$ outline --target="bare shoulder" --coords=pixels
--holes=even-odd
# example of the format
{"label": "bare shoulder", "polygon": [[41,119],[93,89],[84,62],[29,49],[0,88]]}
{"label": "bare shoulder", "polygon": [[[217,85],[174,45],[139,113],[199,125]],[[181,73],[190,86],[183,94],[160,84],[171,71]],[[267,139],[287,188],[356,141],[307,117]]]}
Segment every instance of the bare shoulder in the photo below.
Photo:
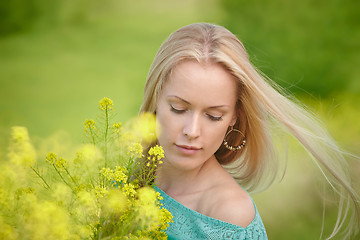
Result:
{"label": "bare shoulder", "polygon": [[253,220],[255,216],[255,208],[251,198],[248,193],[244,190],[237,184],[231,184],[227,185],[218,186],[211,190],[213,196],[211,211],[210,209],[209,216],[220,220],[226,222],[246,228]]}

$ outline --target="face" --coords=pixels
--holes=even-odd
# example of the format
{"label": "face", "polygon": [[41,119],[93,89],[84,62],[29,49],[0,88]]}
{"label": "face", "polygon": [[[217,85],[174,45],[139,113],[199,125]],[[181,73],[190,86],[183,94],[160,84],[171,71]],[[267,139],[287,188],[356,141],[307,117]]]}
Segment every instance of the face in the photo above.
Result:
{"label": "face", "polygon": [[211,158],[220,146],[226,133],[228,127],[235,124],[236,120],[235,108],[237,87],[234,77],[229,73],[219,64],[210,63],[205,65],[194,61],[186,61],[177,65],[173,70],[172,74],[165,84],[159,99],[156,112],[157,118],[157,133],[159,144],[164,148],[165,154],[165,159],[164,164],[172,166],[179,169],[187,170],[201,167],[207,160]]}

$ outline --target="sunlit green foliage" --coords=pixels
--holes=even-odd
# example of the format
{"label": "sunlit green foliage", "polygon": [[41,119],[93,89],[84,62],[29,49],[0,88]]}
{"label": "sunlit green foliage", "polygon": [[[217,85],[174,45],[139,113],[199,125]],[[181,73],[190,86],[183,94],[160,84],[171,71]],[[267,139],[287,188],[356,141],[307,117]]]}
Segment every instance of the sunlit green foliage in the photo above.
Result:
{"label": "sunlit green foliage", "polygon": [[315,95],[327,96],[340,91],[360,91],[358,67],[360,63],[360,25],[359,16],[360,2],[356,0],[321,0],[311,1],[255,0],[251,1],[243,0],[221,0],[225,13],[224,21],[225,25],[243,40],[253,62],[264,72],[284,87],[296,92],[309,92]]}

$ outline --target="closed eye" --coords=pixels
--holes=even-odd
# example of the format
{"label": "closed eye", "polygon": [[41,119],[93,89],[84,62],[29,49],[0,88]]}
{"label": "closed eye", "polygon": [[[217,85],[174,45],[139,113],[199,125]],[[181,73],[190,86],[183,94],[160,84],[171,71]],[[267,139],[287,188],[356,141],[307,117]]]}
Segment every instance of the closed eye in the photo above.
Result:
{"label": "closed eye", "polygon": [[210,120],[215,121],[219,121],[223,120],[222,117],[222,116],[217,117],[209,114],[205,114],[209,117]]}
{"label": "closed eye", "polygon": [[185,112],[187,110],[183,109],[179,109],[175,108],[171,105],[170,106],[170,110],[175,113],[180,114]]}
{"label": "closed eye", "polygon": [[[177,114],[181,114],[186,112],[188,110],[186,109],[181,109],[177,108],[170,104],[170,110],[175,113]],[[221,121],[223,120],[222,116],[216,116],[206,113],[206,116],[212,121]]]}

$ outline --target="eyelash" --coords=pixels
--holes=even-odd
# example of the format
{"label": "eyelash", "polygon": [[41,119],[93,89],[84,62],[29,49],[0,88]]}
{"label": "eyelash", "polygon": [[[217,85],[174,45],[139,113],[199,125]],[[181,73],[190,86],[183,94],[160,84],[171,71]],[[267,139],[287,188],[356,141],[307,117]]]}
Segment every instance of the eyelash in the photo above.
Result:
{"label": "eyelash", "polygon": [[171,107],[171,111],[178,114],[184,113],[186,110],[181,110],[177,109],[172,106],[169,107]]}
{"label": "eyelash", "polygon": [[[224,120],[222,118],[222,116],[218,117],[213,116],[209,114],[206,114],[211,121],[220,121]],[[177,114],[181,114],[185,112],[187,110],[181,110],[177,109],[172,106],[170,106],[170,110],[175,113]]]}
{"label": "eyelash", "polygon": [[218,117],[217,117],[207,114],[207,116],[211,119],[209,120],[216,121],[222,121],[222,116]]}

